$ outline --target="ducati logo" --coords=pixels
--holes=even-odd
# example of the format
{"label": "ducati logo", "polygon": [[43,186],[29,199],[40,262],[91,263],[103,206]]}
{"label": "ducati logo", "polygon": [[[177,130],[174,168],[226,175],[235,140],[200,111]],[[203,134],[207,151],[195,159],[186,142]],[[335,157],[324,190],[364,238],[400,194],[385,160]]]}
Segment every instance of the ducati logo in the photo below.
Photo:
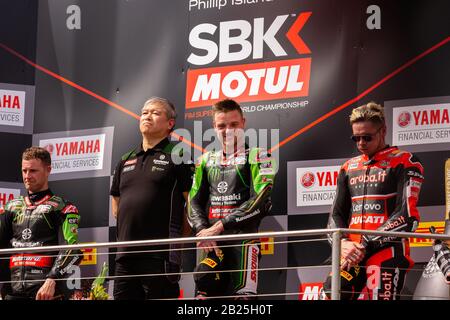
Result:
{"label": "ducati logo", "polygon": [[217,188],[218,192],[223,194],[224,193],[227,191],[228,187],[228,186],[227,182],[223,181],[221,181],[220,183],[219,181]]}

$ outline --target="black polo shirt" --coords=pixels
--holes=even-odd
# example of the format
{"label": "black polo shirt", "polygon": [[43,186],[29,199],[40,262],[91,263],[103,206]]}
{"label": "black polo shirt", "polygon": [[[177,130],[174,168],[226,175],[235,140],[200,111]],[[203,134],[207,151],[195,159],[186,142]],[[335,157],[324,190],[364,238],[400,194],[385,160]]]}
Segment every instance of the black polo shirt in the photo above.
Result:
{"label": "black polo shirt", "polygon": [[[172,151],[174,146],[166,137],[153,148],[144,151],[141,146],[123,156],[115,170],[110,195],[120,198],[118,211],[117,232],[118,241],[128,241],[152,239],[166,239],[180,236],[183,220],[183,211],[185,203],[182,192],[188,192],[192,184],[193,164],[175,164],[172,157]],[[137,257],[168,258],[168,252],[150,254],[116,254],[116,260]],[[118,251],[133,251],[149,249],[151,250],[168,249],[167,246],[153,246],[149,247],[118,248]]]}

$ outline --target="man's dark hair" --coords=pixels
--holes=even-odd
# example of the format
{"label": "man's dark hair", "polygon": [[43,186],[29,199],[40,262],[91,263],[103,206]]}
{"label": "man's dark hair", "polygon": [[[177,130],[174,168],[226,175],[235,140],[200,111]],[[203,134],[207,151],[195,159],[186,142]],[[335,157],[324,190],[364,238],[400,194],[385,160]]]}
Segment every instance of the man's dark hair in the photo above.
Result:
{"label": "man's dark hair", "polygon": [[33,146],[33,147],[28,148],[23,152],[22,156],[22,160],[28,160],[39,159],[46,165],[51,165],[51,157],[49,152],[45,149],[41,147],[37,147]]}
{"label": "man's dark hair", "polygon": [[235,101],[231,99],[224,99],[214,104],[212,108],[213,112],[213,119],[216,113],[224,113],[232,111],[237,110],[243,118],[243,113],[241,108],[239,104]]}

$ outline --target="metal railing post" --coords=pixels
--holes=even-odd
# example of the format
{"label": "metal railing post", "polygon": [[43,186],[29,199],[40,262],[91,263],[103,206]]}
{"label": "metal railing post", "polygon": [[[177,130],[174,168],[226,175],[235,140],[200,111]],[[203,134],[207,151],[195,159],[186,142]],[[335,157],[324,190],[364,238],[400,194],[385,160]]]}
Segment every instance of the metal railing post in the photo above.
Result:
{"label": "metal railing post", "polygon": [[331,295],[331,300],[340,300],[341,292],[341,287],[340,266],[341,244],[341,236],[342,236],[340,231],[335,231],[332,235],[332,272]]}

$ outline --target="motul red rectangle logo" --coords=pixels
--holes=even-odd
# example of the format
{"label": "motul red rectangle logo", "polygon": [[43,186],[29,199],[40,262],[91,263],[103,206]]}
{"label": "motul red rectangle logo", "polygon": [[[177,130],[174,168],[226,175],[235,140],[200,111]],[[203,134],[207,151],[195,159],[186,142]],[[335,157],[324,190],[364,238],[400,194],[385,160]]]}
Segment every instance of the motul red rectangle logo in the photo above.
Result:
{"label": "motul red rectangle logo", "polygon": [[319,300],[323,290],[323,283],[305,283],[300,285],[299,300]]}
{"label": "motul red rectangle logo", "polygon": [[267,100],[284,99],[305,96],[309,95],[309,86],[311,63],[311,58],[303,58],[299,59],[286,60],[249,64],[189,70],[187,74],[186,101],[186,109],[212,105],[216,102],[226,98],[232,98],[242,102]]}

